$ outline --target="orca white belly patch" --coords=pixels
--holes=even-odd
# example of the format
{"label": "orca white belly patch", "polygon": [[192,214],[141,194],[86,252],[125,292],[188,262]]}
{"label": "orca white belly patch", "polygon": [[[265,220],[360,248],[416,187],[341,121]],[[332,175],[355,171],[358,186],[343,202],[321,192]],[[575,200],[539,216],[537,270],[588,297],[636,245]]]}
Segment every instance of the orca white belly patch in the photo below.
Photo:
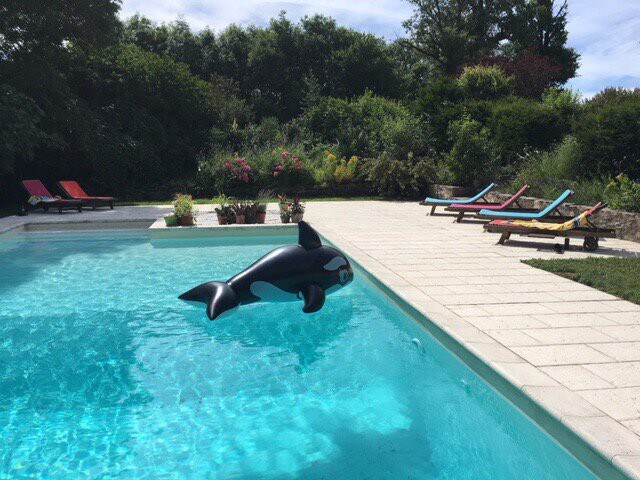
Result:
{"label": "orca white belly patch", "polygon": [[298,296],[283,290],[268,282],[260,281],[256,281],[251,284],[250,289],[251,293],[262,300],[276,302],[285,302],[298,300]]}

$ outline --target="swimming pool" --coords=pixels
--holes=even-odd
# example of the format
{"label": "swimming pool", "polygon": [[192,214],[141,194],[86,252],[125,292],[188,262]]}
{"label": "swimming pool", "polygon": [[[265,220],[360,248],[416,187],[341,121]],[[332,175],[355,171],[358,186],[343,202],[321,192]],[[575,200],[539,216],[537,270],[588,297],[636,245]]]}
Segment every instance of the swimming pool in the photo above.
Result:
{"label": "swimming pool", "polygon": [[0,445],[0,478],[69,478],[366,479],[596,479],[580,463],[359,275],[350,286],[330,296],[320,313],[302,315],[301,304],[252,304],[217,322],[209,322],[202,308],[178,301],[176,296],[201,282],[230,277],[276,246],[296,241],[294,237],[264,237],[151,241],[146,232],[96,232],[56,234],[22,234],[0,241]]}

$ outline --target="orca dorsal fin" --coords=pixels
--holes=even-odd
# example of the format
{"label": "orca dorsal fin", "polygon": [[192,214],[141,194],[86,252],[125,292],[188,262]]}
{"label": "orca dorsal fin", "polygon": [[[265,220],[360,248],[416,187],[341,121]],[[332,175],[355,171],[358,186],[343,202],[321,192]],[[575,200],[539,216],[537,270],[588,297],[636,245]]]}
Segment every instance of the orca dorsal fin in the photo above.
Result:
{"label": "orca dorsal fin", "polygon": [[309,250],[321,247],[322,245],[320,238],[317,232],[307,223],[303,221],[298,222],[299,232],[299,239],[298,243],[307,250]]}

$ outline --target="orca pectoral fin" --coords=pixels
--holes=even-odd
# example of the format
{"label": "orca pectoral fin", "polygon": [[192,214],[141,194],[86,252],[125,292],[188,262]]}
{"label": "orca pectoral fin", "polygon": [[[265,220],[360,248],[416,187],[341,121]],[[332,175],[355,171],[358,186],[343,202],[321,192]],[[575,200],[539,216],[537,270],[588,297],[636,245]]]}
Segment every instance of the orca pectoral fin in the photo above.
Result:
{"label": "orca pectoral fin", "polygon": [[303,308],[303,313],[311,313],[315,312],[319,310],[323,307],[326,297],[324,289],[320,285],[316,284],[309,284],[302,288],[300,292],[304,300],[305,304]]}

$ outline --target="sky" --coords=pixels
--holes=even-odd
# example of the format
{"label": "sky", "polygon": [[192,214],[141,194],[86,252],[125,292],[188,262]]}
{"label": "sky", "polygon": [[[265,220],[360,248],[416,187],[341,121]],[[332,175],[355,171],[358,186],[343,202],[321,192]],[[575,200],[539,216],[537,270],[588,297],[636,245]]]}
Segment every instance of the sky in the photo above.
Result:
{"label": "sky", "polygon": [[[404,0],[319,0],[315,1],[295,0],[283,1],[277,0],[122,0],[121,17],[126,18],[138,12],[158,22],[170,22],[182,15],[194,29],[198,30],[208,26],[217,31],[232,23],[243,25],[264,25],[281,11],[286,11],[289,18],[296,20],[305,15],[320,13],[333,17],[340,24],[393,40],[404,35],[402,21],[411,16],[412,6]],[[640,0],[569,0],[569,44],[581,54],[581,65],[577,77],[568,84],[587,98],[608,86],[640,87]]]}

